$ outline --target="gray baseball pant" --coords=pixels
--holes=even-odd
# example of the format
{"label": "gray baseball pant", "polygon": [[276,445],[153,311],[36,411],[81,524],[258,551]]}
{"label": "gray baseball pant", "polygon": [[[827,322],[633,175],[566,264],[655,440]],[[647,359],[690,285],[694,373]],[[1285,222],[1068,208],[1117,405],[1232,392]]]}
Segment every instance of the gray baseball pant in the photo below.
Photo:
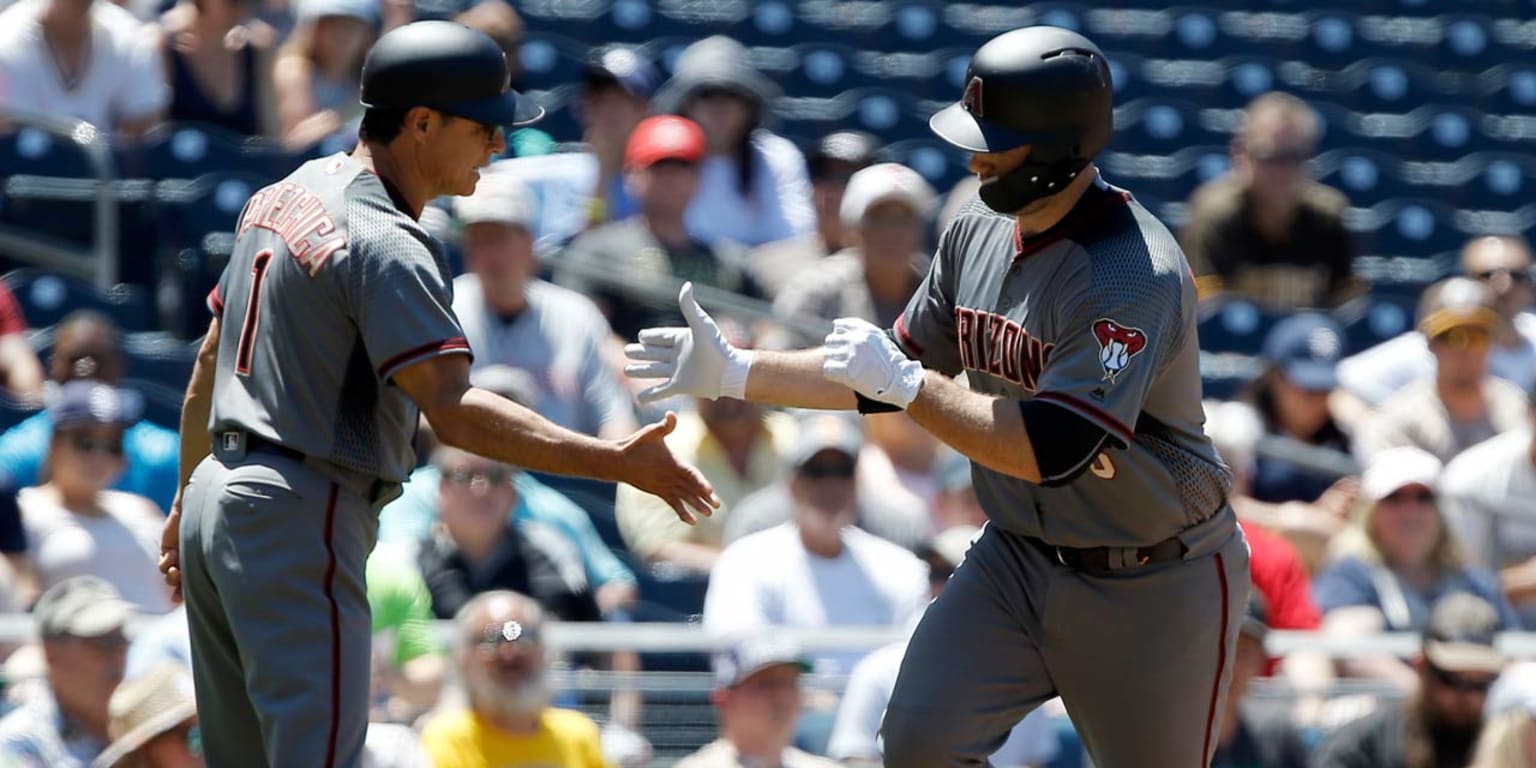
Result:
{"label": "gray baseball pant", "polygon": [[1184,541],[1191,548],[1182,560],[1145,566],[1123,574],[1095,576],[1072,570],[1021,537],[990,524],[920,622],[908,646],[882,727],[886,768],[941,768],[989,765],[986,758],[1002,745],[1010,729],[1032,710],[1058,694],[1097,768],[1206,768],[1214,753],[1238,634],[1249,594],[1248,547],[1227,509]]}
{"label": "gray baseball pant", "polygon": [[189,624],[196,698],[207,763],[222,768],[349,768],[361,762],[369,712],[371,616],[365,588],[365,562],[377,539],[377,511],[385,500],[375,486],[321,470],[314,463],[263,451],[248,453],[216,445],[216,453],[198,465],[185,491],[180,532],[183,587]]}

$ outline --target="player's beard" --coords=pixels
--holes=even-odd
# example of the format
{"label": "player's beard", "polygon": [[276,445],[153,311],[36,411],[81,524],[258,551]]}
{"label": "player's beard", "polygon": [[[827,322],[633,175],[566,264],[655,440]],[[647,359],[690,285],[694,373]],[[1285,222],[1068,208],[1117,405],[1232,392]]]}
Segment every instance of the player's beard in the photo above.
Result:
{"label": "player's beard", "polygon": [[474,709],[491,712],[506,717],[526,717],[535,715],[548,707],[553,697],[553,691],[549,683],[547,672],[540,670],[516,685],[508,686],[496,682],[487,675],[477,675],[464,680],[466,692]]}

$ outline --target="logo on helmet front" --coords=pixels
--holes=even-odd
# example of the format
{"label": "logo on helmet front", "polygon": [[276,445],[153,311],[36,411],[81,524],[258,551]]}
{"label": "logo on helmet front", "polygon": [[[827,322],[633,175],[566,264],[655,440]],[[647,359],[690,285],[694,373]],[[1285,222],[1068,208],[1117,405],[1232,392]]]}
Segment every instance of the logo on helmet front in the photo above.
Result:
{"label": "logo on helmet front", "polygon": [[983,116],[982,86],[983,82],[981,77],[972,75],[965,88],[962,99],[962,106],[969,113],[978,118]]}
{"label": "logo on helmet front", "polygon": [[1104,373],[1103,378],[1113,384],[1118,375],[1126,368],[1131,360],[1145,348],[1148,340],[1146,335],[1142,330],[1122,325],[1111,319],[1105,318],[1096,321],[1091,328],[1101,350],[1100,360]]}

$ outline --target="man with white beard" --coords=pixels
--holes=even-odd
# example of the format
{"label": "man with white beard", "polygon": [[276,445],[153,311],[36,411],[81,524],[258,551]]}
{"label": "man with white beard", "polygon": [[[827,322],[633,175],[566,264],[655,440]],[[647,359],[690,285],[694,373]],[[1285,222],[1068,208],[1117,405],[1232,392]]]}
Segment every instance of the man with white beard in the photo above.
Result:
{"label": "man with white beard", "polygon": [[550,706],[552,695],[540,632],[543,623],[540,605],[529,597],[508,591],[488,591],[473,598],[456,614],[458,667],[469,709],[443,712],[430,720],[423,730],[422,741],[435,768],[454,768],[476,766],[560,766],[564,768],[605,768],[598,725],[580,712]]}

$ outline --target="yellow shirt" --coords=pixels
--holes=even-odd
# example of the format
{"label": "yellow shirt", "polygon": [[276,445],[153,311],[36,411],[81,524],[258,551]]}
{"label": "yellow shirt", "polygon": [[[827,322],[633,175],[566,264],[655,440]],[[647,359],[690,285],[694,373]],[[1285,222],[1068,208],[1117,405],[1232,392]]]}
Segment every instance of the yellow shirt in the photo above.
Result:
{"label": "yellow shirt", "polygon": [[443,713],[431,719],[422,731],[422,743],[435,768],[611,768],[602,755],[599,727],[587,716],[574,710],[549,708],[542,714],[538,733],[530,735],[515,735],[500,731],[468,710]]}

